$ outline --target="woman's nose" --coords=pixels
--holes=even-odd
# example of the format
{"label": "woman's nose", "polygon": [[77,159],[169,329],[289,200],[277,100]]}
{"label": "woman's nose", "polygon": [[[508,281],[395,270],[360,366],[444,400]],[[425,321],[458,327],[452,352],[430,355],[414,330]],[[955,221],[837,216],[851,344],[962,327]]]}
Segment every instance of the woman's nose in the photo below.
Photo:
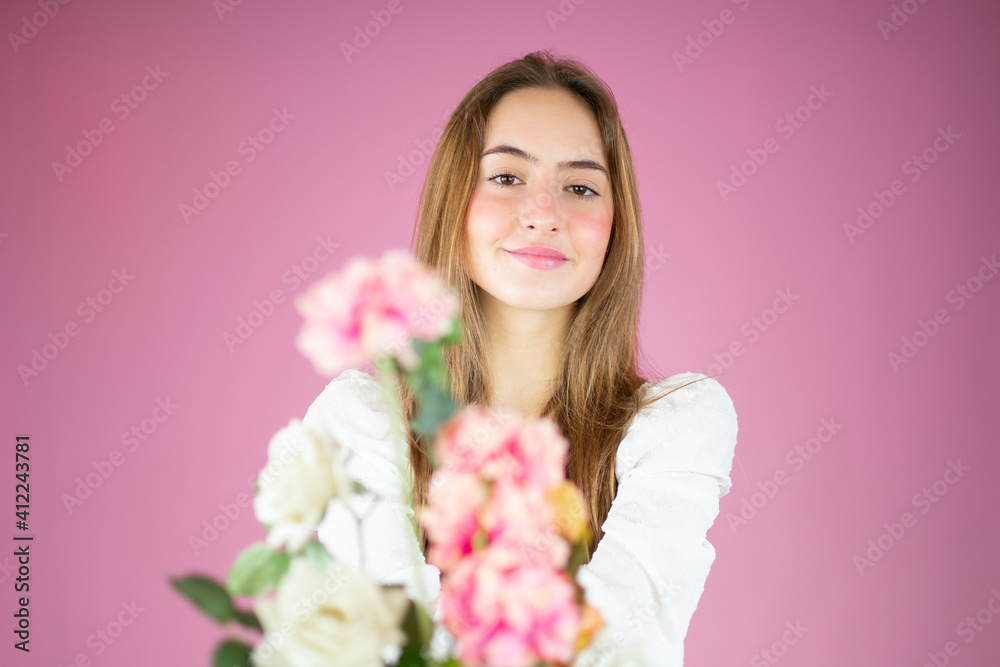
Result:
{"label": "woman's nose", "polygon": [[561,226],[560,213],[555,199],[548,190],[548,185],[540,183],[528,193],[527,200],[522,204],[521,215],[521,223],[532,229],[538,228],[555,231]]}

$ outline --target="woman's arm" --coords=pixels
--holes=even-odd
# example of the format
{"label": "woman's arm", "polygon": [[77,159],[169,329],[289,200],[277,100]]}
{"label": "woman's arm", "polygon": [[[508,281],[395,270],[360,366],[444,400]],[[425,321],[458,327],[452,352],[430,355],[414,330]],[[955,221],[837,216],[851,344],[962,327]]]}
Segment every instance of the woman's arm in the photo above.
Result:
{"label": "woman's arm", "polygon": [[[360,483],[372,494],[354,499],[348,504],[338,500],[331,501],[317,536],[334,558],[365,570],[381,584],[403,584],[413,599],[421,599],[416,585],[418,573],[422,571],[429,602],[435,603],[440,591],[440,570],[425,562],[411,525],[412,509],[403,499],[402,483],[411,488],[408,456],[396,454],[406,449],[393,441],[389,418],[381,388],[377,379],[358,369],[348,369],[331,381],[308,409],[303,419],[304,426],[326,430],[341,447],[341,461],[349,477]],[[398,426],[395,434],[403,444],[405,436]],[[358,518],[363,518],[359,532]]]}
{"label": "woman's arm", "polygon": [[[633,645],[647,656],[644,664],[677,667],[683,664],[684,638],[715,558],[715,548],[705,539],[719,512],[719,500],[731,489],[730,473],[736,444],[737,422],[734,406],[726,390],[715,379],[704,379],[673,392],[639,412],[619,447],[616,466],[619,487],[603,529],[604,535],[589,564],[578,572],[578,580],[585,589],[588,601],[604,614],[607,625],[596,645],[579,659],[574,665],[615,664],[615,660],[597,662],[602,652],[608,657],[617,649]],[[684,372],[649,388],[654,392],[698,379],[701,375]]]}

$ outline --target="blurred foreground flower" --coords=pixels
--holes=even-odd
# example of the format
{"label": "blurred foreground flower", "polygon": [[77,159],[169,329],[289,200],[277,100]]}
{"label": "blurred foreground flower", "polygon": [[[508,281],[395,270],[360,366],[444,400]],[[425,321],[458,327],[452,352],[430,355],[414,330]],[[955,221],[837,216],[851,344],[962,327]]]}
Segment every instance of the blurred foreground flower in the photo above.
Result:
{"label": "blurred foreground flower", "polygon": [[533,667],[540,661],[566,665],[575,654],[577,639],[581,626],[581,613],[576,601],[574,583],[565,572],[550,567],[522,563],[518,553],[509,547],[492,546],[461,560],[448,574],[442,586],[442,604],[444,624],[458,639],[458,656],[465,664],[495,667]]}
{"label": "blurred foreground flower", "polygon": [[511,411],[490,410],[474,404],[463,408],[460,414],[443,426],[433,445],[440,467],[445,470],[459,472],[472,472],[487,480],[505,479],[522,483],[531,483],[547,487],[558,483],[564,478],[564,465],[569,443],[561,434],[556,424],[548,419],[526,421]]}
{"label": "blurred foreground flower", "polygon": [[274,549],[283,547],[292,552],[299,552],[312,536],[331,499],[345,496],[351,491],[351,484],[339,459],[339,446],[324,432],[308,430],[299,419],[293,419],[273,436],[268,447],[268,463],[257,478],[257,491],[253,500],[253,505],[258,521],[270,528],[266,541]]}
{"label": "blurred foreground flower", "polygon": [[299,667],[329,665],[348,667],[383,667],[383,655],[396,655],[407,638],[400,626],[410,602],[401,588],[382,588],[363,572],[331,561],[322,570],[308,559],[295,559],[274,596],[257,599],[254,609],[263,627],[263,637],[252,653],[251,662],[259,667]]}
{"label": "blurred foreground flower", "polygon": [[460,312],[460,299],[435,272],[419,263],[404,250],[388,250],[379,261],[359,257],[351,258],[340,272],[328,274],[295,300],[296,307],[306,321],[295,343],[320,374],[334,377],[345,369],[374,362],[384,355],[394,357],[406,371],[417,367],[418,355],[410,344],[412,339],[431,342],[444,338]]}
{"label": "blurred foreground flower", "polygon": [[[429,599],[426,582],[417,576],[415,597],[407,597],[407,587],[380,585],[374,573],[336,561],[315,534],[330,507],[347,507],[361,540],[366,511],[351,508],[377,506],[378,494],[345,475],[346,451],[325,432],[313,431],[294,418],[269,440],[267,464],[258,477],[253,504],[257,518],[267,530],[267,539],[244,548],[231,567],[224,584],[200,575],[171,578],[172,585],[215,621],[262,634],[253,646],[230,633],[218,644],[212,661],[216,666],[317,667],[336,664],[351,667],[537,667],[544,664],[565,667],[594,641],[604,621],[586,602],[574,575],[586,558],[590,537],[588,509],[581,491],[563,476],[569,443],[551,419],[525,420],[512,413],[455,403],[442,350],[462,336],[460,300],[443,280],[404,251],[390,250],[378,262],[356,257],[314,285],[295,302],[306,321],[295,342],[319,373],[333,377],[350,367],[375,365],[391,423],[406,422],[419,435],[432,470],[426,506],[413,508],[406,445],[395,428],[390,435],[404,502],[416,538],[419,520],[430,539],[426,562],[441,569],[440,607],[443,625],[455,635],[457,654],[437,656],[430,650],[433,622],[423,605]],[[412,391],[416,408],[412,417],[402,414],[399,379]],[[413,550],[412,572],[424,567],[418,550]],[[252,610],[239,606],[239,597],[253,598]]]}
{"label": "blurred foreground flower", "polygon": [[563,477],[569,443],[550,419],[526,420],[507,410],[487,410],[477,406],[465,406],[442,426],[433,444],[440,465],[431,476],[428,504],[418,512],[429,539],[428,561],[442,569],[442,608],[444,625],[455,635],[462,664],[496,667],[533,667],[539,663],[566,665],[592,638],[601,622],[599,613],[584,606],[582,590],[573,579],[589,540],[588,513],[579,489]]}

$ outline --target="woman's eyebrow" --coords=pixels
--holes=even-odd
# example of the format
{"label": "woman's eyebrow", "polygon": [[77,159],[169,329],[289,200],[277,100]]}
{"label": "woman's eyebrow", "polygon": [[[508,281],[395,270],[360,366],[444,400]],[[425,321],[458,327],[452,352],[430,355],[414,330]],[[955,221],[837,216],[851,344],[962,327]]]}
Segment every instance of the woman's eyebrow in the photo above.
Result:
{"label": "woman's eyebrow", "polygon": [[[541,161],[536,157],[521,149],[506,144],[502,144],[486,150],[481,156],[481,158],[491,154],[508,154],[525,160],[536,165]],[[586,159],[580,160],[564,161],[557,164],[557,169],[561,171],[569,169],[589,169],[598,170],[604,173],[605,177],[609,177],[607,170],[600,164],[592,160]]]}

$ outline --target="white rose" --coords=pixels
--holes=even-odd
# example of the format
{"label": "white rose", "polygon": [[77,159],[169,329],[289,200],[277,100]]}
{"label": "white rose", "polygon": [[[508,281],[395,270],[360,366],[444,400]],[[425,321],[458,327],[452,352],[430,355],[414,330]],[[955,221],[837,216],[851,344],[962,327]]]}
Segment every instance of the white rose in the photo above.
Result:
{"label": "white rose", "polygon": [[409,601],[402,589],[381,587],[364,572],[331,560],[321,571],[308,558],[295,558],[282,580],[275,596],[258,599],[254,609],[265,631],[251,658],[252,664],[263,667],[382,667],[384,655],[397,655],[407,636],[400,628]]}
{"label": "white rose", "polygon": [[258,520],[270,528],[266,544],[276,549],[282,546],[293,552],[299,551],[310,538],[322,516],[331,498],[348,495],[351,487],[339,457],[339,448],[327,433],[306,428],[299,419],[292,419],[289,424],[274,435],[268,446],[268,463],[257,478],[258,488],[252,503]]}

